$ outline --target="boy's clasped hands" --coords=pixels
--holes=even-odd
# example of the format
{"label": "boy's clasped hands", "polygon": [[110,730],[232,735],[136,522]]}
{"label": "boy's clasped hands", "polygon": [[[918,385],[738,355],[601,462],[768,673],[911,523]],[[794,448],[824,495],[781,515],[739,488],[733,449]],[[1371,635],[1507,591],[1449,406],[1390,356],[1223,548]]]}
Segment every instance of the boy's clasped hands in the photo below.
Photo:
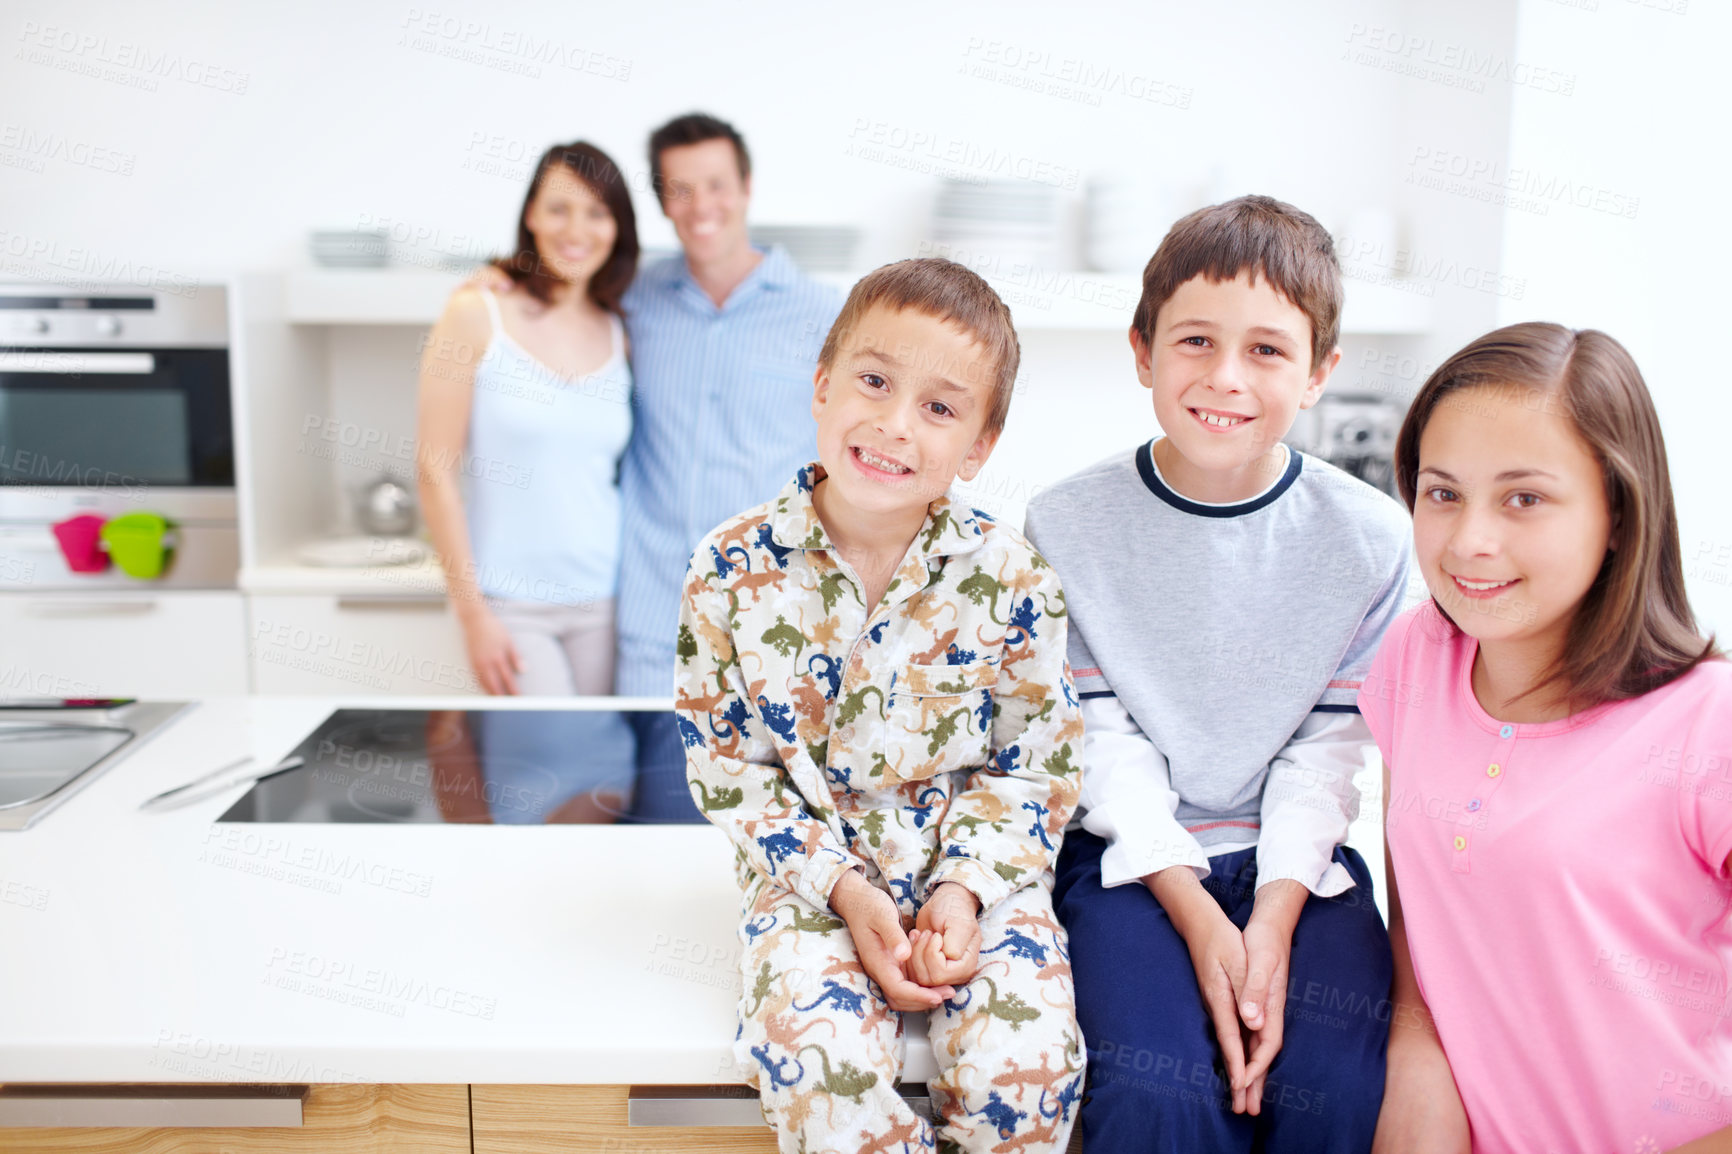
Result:
{"label": "boy's clasped hands", "polygon": [[1188,865],[1161,870],[1144,879],[1185,941],[1203,998],[1214,1024],[1226,1068],[1235,1113],[1259,1114],[1268,1070],[1281,1048],[1293,930],[1310,892],[1299,882],[1282,879],[1258,889],[1253,913],[1242,931],[1228,918]]}
{"label": "boy's clasped hands", "polygon": [[936,1008],[977,974],[982,937],[978,919],[979,904],[974,894],[962,885],[950,882],[940,884],[921,908],[912,930],[905,930],[902,915],[893,898],[867,881],[860,869],[849,869],[831,892],[830,907],[845,922],[867,975],[878,984],[891,1008],[900,1011],[924,1011]]}

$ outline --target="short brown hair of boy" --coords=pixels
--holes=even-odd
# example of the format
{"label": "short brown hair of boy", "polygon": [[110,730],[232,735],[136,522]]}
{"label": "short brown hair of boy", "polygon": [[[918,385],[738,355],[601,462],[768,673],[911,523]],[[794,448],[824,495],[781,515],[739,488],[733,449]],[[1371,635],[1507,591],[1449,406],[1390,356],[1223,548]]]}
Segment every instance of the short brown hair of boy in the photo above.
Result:
{"label": "short brown hair of boy", "polygon": [[[819,356],[819,365],[828,371],[850,333],[871,309],[913,310],[960,328],[982,347],[992,368],[985,372],[993,390],[983,432],[998,434],[1006,422],[1020,360],[1020,347],[1008,306],[981,276],[961,264],[942,258],[919,258],[900,261],[877,268],[855,284],[827,336]],[[981,379],[982,371],[969,365],[959,375],[971,381]],[[958,371],[945,366],[920,365],[926,368],[938,368],[950,376]]]}
{"label": "short brown hair of boy", "polygon": [[1637,365],[1622,344],[1603,332],[1534,321],[1508,326],[1476,339],[1440,364],[1415,396],[1398,436],[1394,461],[1398,490],[1411,512],[1417,499],[1420,439],[1432,415],[1461,389],[1492,388],[1537,410],[1564,413],[1602,469],[1614,545],[1574,615],[1559,659],[1527,693],[1558,685],[1579,708],[1640,695],[1667,683],[1718,652],[1712,639],[1700,636],[1687,599],[1680,538],[1665,448],[1656,409]]}
{"label": "short brown hair of boy", "polygon": [[1145,342],[1152,343],[1157,312],[1181,285],[1200,275],[1214,282],[1231,280],[1247,270],[1266,281],[1308,317],[1312,331],[1312,363],[1313,368],[1337,345],[1344,289],[1332,237],[1311,215],[1269,196],[1248,195],[1190,213],[1174,224],[1144,268],[1142,293],[1133,320],[1133,327]]}

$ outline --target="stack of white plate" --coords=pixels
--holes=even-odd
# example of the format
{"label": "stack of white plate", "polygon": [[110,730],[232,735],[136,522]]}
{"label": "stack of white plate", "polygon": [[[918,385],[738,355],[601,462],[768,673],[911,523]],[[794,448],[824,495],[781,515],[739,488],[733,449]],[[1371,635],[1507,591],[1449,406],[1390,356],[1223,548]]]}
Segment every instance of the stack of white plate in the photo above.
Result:
{"label": "stack of white plate", "polygon": [[749,228],[751,243],[763,248],[778,245],[786,249],[796,265],[805,272],[846,271],[852,270],[855,249],[860,238],[860,229],[847,226],[754,225]]}
{"label": "stack of white plate", "polygon": [[1023,264],[1055,269],[1061,260],[1061,218],[1059,197],[1055,188],[1025,181],[970,182],[950,180],[942,185],[934,215],[934,240],[949,250],[949,255],[987,275],[1009,275],[1014,265]]}
{"label": "stack of white plate", "polygon": [[315,263],[327,267],[373,268],[385,266],[388,262],[388,236],[383,230],[364,231],[352,230],[315,230],[309,234],[309,249]]}

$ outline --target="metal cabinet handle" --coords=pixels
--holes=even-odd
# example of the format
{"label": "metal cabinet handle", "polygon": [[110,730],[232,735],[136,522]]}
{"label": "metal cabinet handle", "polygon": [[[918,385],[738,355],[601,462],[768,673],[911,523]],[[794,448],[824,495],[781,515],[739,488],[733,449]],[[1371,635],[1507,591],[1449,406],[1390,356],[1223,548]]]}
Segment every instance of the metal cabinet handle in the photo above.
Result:
{"label": "metal cabinet handle", "polygon": [[[757,1091],[742,1085],[677,1086],[633,1086],[628,1089],[628,1125],[632,1127],[759,1127],[765,1126]],[[921,1084],[898,1086],[898,1092],[911,1109],[929,1120],[935,1119],[927,1087]]]}
{"label": "metal cabinet handle", "polygon": [[308,1088],[304,1085],[278,1086],[141,1086],[19,1085],[0,1086],[0,1127],[302,1127],[303,1107]]}
{"label": "metal cabinet handle", "polygon": [[338,610],[444,610],[446,603],[444,595],[422,596],[407,596],[388,594],[358,594],[340,596],[335,600]]}
{"label": "metal cabinet handle", "polygon": [[89,600],[59,600],[30,602],[27,607],[27,612],[36,617],[74,617],[97,616],[140,615],[155,611],[158,606],[157,600],[153,598],[141,599]]}

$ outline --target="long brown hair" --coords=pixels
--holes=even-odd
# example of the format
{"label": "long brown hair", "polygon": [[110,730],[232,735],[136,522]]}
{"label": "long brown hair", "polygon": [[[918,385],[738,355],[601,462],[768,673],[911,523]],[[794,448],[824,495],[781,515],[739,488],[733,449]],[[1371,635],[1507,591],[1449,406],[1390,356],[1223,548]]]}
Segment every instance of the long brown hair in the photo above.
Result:
{"label": "long brown hair", "polygon": [[1432,373],[1411,404],[1396,442],[1395,469],[1400,492],[1411,513],[1416,502],[1420,439],[1433,413],[1452,393],[1477,386],[1517,390],[1565,413],[1601,467],[1614,544],[1594,581],[1574,611],[1562,653],[1523,696],[1554,685],[1578,708],[1638,696],[1675,680],[1704,659],[1719,655],[1712,638],[1702,638],[1687,600],[1681,547],[1667,460],[1657,413],[1640,372],[1627,350],[1608,334],[1547,323],[1522,323],[1487,333],[1451,356]]}
{"label": "long brown hair", "polygon": [[634,212],[627,184],[618,167],[605,153],[584,141],[552,146],[539,158],[519,215],[516,252],[491,262],[542,304],[549,304],[562,279],[544,265],[527,224],[527,215],[549,172],[558,164],[570,170],[607,206],[616,224],[616,238],[609,257],[590,279],[587,292],[593,302],[608,312],[621,313],[620,301],[636,273],[639,251]]}

